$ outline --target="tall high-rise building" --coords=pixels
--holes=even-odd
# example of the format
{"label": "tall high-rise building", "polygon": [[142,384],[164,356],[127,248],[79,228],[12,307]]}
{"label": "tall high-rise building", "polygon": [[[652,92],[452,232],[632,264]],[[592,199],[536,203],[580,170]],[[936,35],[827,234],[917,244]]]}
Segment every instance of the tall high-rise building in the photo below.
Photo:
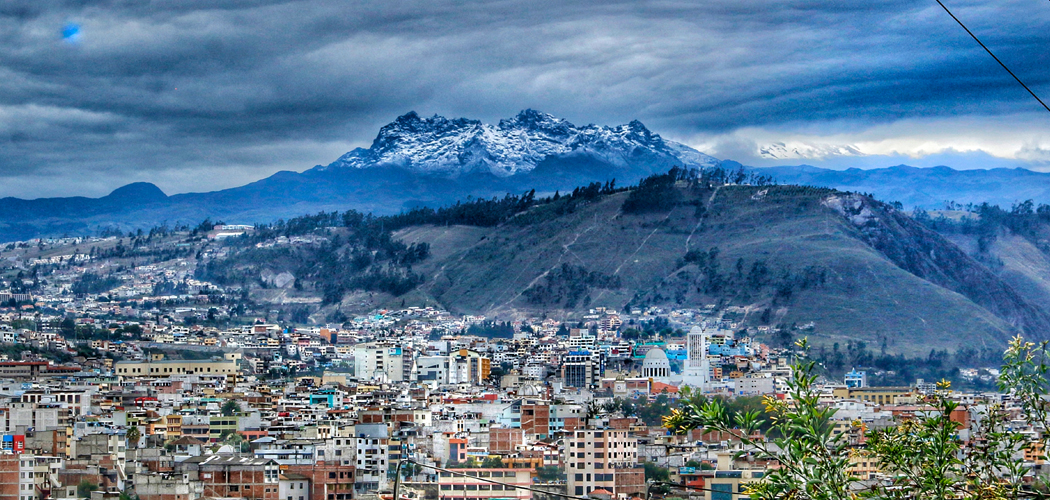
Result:
{"label": "tall high-rise building", "polygon": [[354,351],[355,377],[360,380],[386,382],[400,382],[409,380],[411,373],[411,354],[400,346],[383,343],[365,343],[356,345]]}
{"label": "tall high-rise building", "polygon": [[561,370],[565,386],[570,387],[589,387],[597,383],[604,372],[604,365],[601,351],[571,351],[563,358]]}
{"label": "tall high-rise building", "polygon": [[701,326],[693,326],[687,336],[687,355],[683,369],[683,384],[697,390],[704,391],[710,386],[711,377],[710,363],[708,355],[709,338],[710,334],[707,329]]}

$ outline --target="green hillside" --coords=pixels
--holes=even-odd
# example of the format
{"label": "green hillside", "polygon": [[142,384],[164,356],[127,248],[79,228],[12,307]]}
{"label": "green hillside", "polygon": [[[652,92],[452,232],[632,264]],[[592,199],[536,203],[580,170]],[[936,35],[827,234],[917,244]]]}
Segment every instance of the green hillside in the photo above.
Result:
{"label": "green hillside", "polygon": [[[503,316],[530,314],[566,315],[583,308],[657,305],[695,307],[713,303],[748,307],[747,323],[815,323],[815,336],[830,341],[860,340],[891,349],[1002,345],[1014,328],[991,311],[1017,315],[1008,304],[976,304],[956,283],[942,276],[930,276],[930,282],[902,268],[868,242],[861,229],[824,203],[834,192],[789,186],[726,186],[710,190],[678,189],[683,199],[669,210],[639,214],[624,214],[621,209],[629,193],[610,195],[567,215],[535,224],[519,225],[512,221],[492,228],[419,226],[396,233],[406,243],[429,242],[432,256],[414,268],[428,278],[415,293],[430,297],[454,311]],[[988,287],[1002,287],[997,279],[959,251],[951,265],[990,281]],[[579,287],[566,284],[566,270],[597,276]],[[1036,325],[1045,325],[1045,314],[1022,307],[1021,316]],[[925,234],[948,252],[952,244],[935,235]],[[855,195],[850,198],[884,211],[886,207]]]}
{"label": "green hillside", "polygon": [[[889,351],[999,347],[1018,331],[1032,338],[1050,338],[1050,285],[1037,277],[1050,267],[1038,240],[998,241],[1004,259],[989,254],[987,237],[974,244],[970,233],[940,231],[868,196],[810,187],[768,185],[768,180],[714,170],[699,172],[676,171],[652,177],[629,189],[595,183],[564,196],[537,198],[532,194],[462,203],[438,210],[418,209],[397,216],[375,217],[352,211],[302,217],[258,229],[250,238],[224,243],[224,256],[205,260],[198,268],[198,277],[226,285],[247,287],[256,300],[277,304],[298,297],[320,297],[320,304],[297,307],[296,316],[325,322],[377,307],[440,305],[452,311],[506,319],[541,316],[577,319],[597,305],[621,311],[649,306],[695,308],[711,305],[742,311],[734,316],[748,326],[813,325],[806,333],[819,343],[858,341]],[[311,245],[268,247],[269,240],[300,235],[321,238]],[[294,289],[267,284],[281,272],[294,279]],[[967,245],[985,247],[985,253],[967,251]]]}

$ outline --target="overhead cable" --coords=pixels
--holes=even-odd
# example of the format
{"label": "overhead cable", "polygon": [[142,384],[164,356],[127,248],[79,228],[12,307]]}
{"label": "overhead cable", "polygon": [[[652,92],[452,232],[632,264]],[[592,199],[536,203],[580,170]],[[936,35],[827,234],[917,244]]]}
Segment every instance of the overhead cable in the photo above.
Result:
{"label": "overhead cable", "polygon": [[1050,113],[1050,106],[1048,106],[1014,73],[972,32],[955,16],[941,0],[936,0],[939,5],[979,44],[990,56],[1026,90],[1034,98]]}

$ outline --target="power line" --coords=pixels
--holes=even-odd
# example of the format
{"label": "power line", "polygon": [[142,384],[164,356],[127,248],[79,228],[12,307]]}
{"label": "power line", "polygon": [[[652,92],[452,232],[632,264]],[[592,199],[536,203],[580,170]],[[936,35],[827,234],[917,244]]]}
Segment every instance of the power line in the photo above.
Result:
{"label": "power line", "polygon": [[671,488],[685,489],[708,492],[714,492],[726,494],[743,498],[750,498],[750,495],[742,492],[734,493],[731,491],[721,490],[712,488],[675,483],[663,481],[653,481],[648,483],[647,487],[647,496],[646,500],[649,500],[650,495],[648,491],[652,486],[661,485]]}
{"label": "power line", "polygon": [[1006,71],[1034,98],[1050,113],[1050,106],[1048,106],[1016,75],[983,43],[978,38],[975,34],[968,29],[945,5],[941,0],[935,0],[955,21]]}

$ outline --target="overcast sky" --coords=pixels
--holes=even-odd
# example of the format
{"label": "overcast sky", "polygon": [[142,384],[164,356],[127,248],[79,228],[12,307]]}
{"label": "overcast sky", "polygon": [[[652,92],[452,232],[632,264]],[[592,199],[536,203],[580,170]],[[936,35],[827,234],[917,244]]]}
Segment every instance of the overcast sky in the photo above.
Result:
{"label": "overcast sky", "polygon": [[[945,164],[963,168],[1022,165],[1045,170],[1050,156],[1050,116],[933,1],[817,1],[711,0],[700,2],[439,1],[357,2],[191,0],[90,2],[78,1],[0,0],[0,196],[98,196],[131,181],[153,181],[168,193],[204,191],[244,184],[281,170],[301,170],[328,163],[355,146],[368,146],[381,125],[408,111],[495,121],[531,107],[577,122],[616,125],[638,118],[654,131],[720,157],[752,164],[810,164],[835,167]],[[1033,0],[943,0],[1043,100],[1050,99],[1050,3]],[[759,149],[779,143],[797,160],[763,160]],[[852,146],[864,156],[840,156],[841,146]]]}

